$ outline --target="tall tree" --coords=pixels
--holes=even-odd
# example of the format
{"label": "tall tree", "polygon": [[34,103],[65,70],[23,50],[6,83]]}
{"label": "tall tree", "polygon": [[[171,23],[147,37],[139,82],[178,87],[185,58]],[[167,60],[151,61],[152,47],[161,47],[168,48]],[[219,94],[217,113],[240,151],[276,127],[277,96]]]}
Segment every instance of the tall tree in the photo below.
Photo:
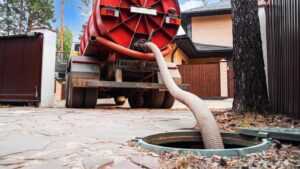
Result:
{"label": "tall tree", "polygon": [[232,7],[233,21],[233,64],[235,76],[234,81],[235,88],[234,91],[235,92],[234,96],[233,111],[237,112],[242,113],[249,111],[254,112],[261,112],[265,111],[268,104],[268,98],[267,93],[266,80],[263,57],[262,45],[259,20],[258,13],[258,4],[257,0],[231,0]]}
{"label": "tall tree", "polygon": [[[88,16],[88,15],[92,13],[94,2],[95,4],[96,0],[81,0],[83,4],[83,5],[84,6],[80,7],[80,11],[81,9],[83,13]],[[83,34],[87,24],[87,22],[83,24],[79,35],[79,40],[80,40]]]}
{"label": "tall tree", "polygon": [[80,32],[79,37],[79,39],[80,41],[84,33],[84,31],[86,27],[87,23],[83,24],[81,29]]}
{"label": "tall tree", "polygon": [[54,15],[54,5],[53,0],[24,0],[26,1],[25,6],[27,18],[27,31],[31,30],[34,27],[44,27],[51,28],[51,20],[53,19]]}
{"label": "tall tree", "polygon": [[4,1],[0,2],[0,34],[3,35],[8,35],[15,34],[17,31],[17,20],[16,5],[17,1],[15,0],[2,0]]}
{"label": "tall tree", "polygon": [[8,35],[9,34],[24,33],[30,30],[34,27],[44,27],[51,28],[51,22],[54,16],[54,5],[53,0],[2,0],[0,3],[0,33]]}
{"label": "tall tree", "polygon": [[25,29],[24,25],[26,24],[24,23],[26,19],[25,16],[25,9],[24,0],[20,0],[19,5],[19,12],[18,10],[19,16],[18,31],[19,34],[21,34]]}
{"label": "tall tree", "polygon": [[82,0],[82,3],[87,7],[92,7],[92,6],[95,2],[97,0]]}
{"label": "tall tree", "polygon": [[61,0],[61,9],[60,16],[61,14],[60,19],[60,33],[59,38],[60,36],[59,41],[60,46],[59,49],[60,51],[64,51],[63,50],[64,45],[63,47],[64,39],[64,16],[65,18],[64,11],[64,7],[65,5],[64,0]]}
{"label": "tall tree", "polygon": [[203,5],[207,5],[208,3],[208,1],[206,0],[201,0],[203,4]]}
{"label": "tall tree", "polygon": [[[73,35],[71,29],[69,27],[65,27],[64,29],[64,33],[63,36],[64,34],[63,50],[65,53],[68,58],[70,56],[71,48],[73,40]],[[57,50],[61,49],[60,48],[59,40],[60,38],[60,33],[61,32],[57,31]]]}

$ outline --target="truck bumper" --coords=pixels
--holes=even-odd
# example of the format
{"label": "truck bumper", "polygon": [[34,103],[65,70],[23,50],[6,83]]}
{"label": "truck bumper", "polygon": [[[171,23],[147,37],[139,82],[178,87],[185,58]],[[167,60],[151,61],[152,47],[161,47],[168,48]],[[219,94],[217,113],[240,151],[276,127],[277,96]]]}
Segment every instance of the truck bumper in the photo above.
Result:
{"label": "truck bumper", "polygon": [[[152,89],[167,90],[165,84],[155,83],[151,83],[133,82],[124,82],[106,81],[92,80],[88,80],[74,79],[72,83],[73,85],[73,87],[84,88],[118,88],[137,89]],[[178,85],[181,89],[186,90],[188,89],[188,85],[184,84],[180,84]]]}

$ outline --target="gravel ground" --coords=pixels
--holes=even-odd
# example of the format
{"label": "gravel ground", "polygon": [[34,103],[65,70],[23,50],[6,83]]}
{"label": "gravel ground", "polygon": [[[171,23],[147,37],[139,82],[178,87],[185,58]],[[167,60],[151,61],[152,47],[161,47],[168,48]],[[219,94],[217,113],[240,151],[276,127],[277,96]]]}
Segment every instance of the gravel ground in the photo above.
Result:
{"label": "gravel ground", "polygon": [[[193,130],[196,123],[191,112],[184,106],[177,102],[173,110],[128,109],[128,105],[117,107],[112,104],[111,100],[107,100],[99,102],[99,106],[95,109],[65,109],[62,102],[58,102],[54,108],[15,107],[0,106],[0,169],[21,169],[25,168],[36,169],[98,169],[119,168],[123,169],[148,168],[239,168],[296,168],[300,165],[299,158],[300,156],[299,147],[274,141],[273,147],[262,153],[252,154],[242,158],[224,158],[217,156],[210,158],[188,155],[184,156],[176,154],[158,154],[146,151],[129,143],[131,139],[138,136],[144,136],[158,133],[178,131]],[[209,106],[214,112],[219,123],[221,129],[225,131],[234,131],[235,127],[262,126],[278,126],[294,128],[299,128],[299,122],[291,119],[280,116],[271,116],[266,118],[263,116],[258,116],[248,113],[243,116],[237,115],[228,111],[232,105],[232,100],[226,100],[222,101],[206,101]]]}

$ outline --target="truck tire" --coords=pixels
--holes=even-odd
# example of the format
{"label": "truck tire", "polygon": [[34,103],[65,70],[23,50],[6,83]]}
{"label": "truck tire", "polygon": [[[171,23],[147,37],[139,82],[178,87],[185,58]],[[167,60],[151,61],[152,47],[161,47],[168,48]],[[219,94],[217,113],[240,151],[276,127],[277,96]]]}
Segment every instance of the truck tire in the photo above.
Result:
{"label": "truck tire", "polygon": [[84,89],[84,108],[95,108],[97,104],[98,94],[98,89],[96,88],[88,88]]}
{"label": "truck tire", "polygon": [[141,94],[136,94],[128,97],[129,104],[131,108],[143,108],[144,102],[143,95]]}
{"label": "truck tire", "polygon": [[166,109],[171,109],[173,106],[175,102],[175,98],[168,92],[165,92],[164,100],[161,108]]}
{"label": "truck tire", "polygon": [[145,104],[144,107],[147,108],[161,108],[162,105],[164,101],[165,92],[162,92],[158,90],[151,90],[145,94],[144,97]]}
{"label": "truck tire", "polygon": [[118,106],[121,106],[125,104],[126,100],[127,99],[123,96],[118,96],[120,97],[114,97],[115,104]]}
{"label": "truck tire", "polygon": [[66,107],[69,108],[82,108],[83,106],[84,90],[81,88],[75,88],[71,86],[71,79],[68,75],[67,77],[66,83]]}

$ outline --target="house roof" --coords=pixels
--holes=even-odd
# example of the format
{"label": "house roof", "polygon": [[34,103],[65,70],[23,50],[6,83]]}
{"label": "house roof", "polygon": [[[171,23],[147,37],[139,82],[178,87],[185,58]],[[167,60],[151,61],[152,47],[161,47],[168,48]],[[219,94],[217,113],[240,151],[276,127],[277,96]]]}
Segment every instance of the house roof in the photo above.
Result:
{"label": "house roof", "polygon": [[215,57],[230,57],[232,54],[232,50],[234,50],[230,47],[220,46],[203,44],[197,43],[192,41],[188,36],[184,35],[182,36],[177,36],[174,41],[181,50],[190,58],[196,58]]}
{"label": "house roof", "polygon": [[194,42],[195,48],[196,46],[197,51],[201,53],[202,52],[217,52],[222,51],[226,52],[227,51],[231,52],[232,50],[232,48],[230,47],[220,46],[212,45],[202,44]]}
{"label": "house roof", "polygon": [[211,4],[210,4],[195,8],[190,9],[182,12],[182,15],[194,15],[198,16],[205,15],[225,14],[227,14],[231,13],[231,4],[230,0],[224,0],[219,2]]}

